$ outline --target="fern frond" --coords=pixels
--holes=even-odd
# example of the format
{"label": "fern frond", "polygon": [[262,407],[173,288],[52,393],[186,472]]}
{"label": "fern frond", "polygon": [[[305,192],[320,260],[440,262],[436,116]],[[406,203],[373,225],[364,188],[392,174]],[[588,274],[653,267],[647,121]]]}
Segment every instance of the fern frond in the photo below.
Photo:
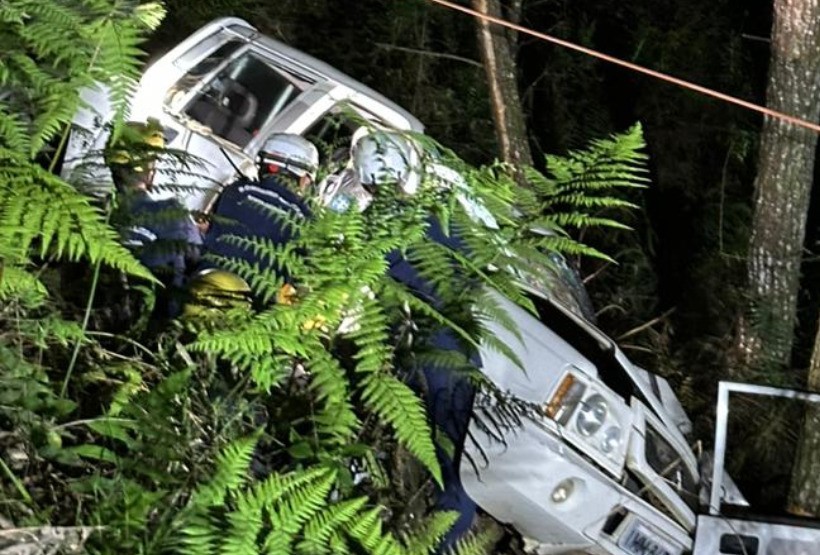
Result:
{"label": "fern frond", "polygon": [[353,519],[357,518],[360,511],[369,500],[364,497],[338,503],[330,506],[324,511],[318,513],[311,518],[304,527],[304,539],[296,545],[298,552],[309,554],[333,553],[330,549],[330,541],[333,536],[338,533],[340,528],[350,523]]}
{"label": "fern frond", "polygon": [[48,298],[48,292],[42,282],[34,275],[19,266],[6,264],[0,266],[0,300],[6,302],[10,299],[16,299],[28,308],[35,308],[41,305]]}
{"label": "fern frond", "polygon": [[258,506],[251,502],[246,497],[239,495],[235,503],[235,509],[228,514],[226,518],[228,526],[222,543],[219,548],[219,552],[226,555],[238,555],[258,553],[257,539],[264,526],[263,513]]}
{"label": "fern frond", "polygon": [[22,251],[37,246],[41,256],[51,253],[74,261],[86,256],[91,262],[99,261],[124,272],[151,280],[151,275],[120,242],[118,234],[107,222],[100,209],[92,205],[89,199],[82,195],[62,180],[7,149],[0,149],[0,243],[18,245]]}
{"label": "fern frond", "polygon": [[195,493],[193,498],[194,504],[202,506],[218,506],[224,503],[226,495],[241,488],[246,482],[248,469],[258,440],[254,437],[249,437],[234,442],[223,449],[216,459],[216,472],[209,482]]}
{"label": "fern frond", "polygon": [[450,529],[459,517],[459,513],[452,511],[440,511],[426,517],[419,523],[402,539],[405,546],[405,555],[426,555],[433,552]]}
{"label": "fern frond", "polygon": [[364,549],[368,553],[372,555],[402,555],[403,550],[401,545],[396,539],[389,535],[384,534],[382,527],[381,515],[382,509],[377,507],[366,512],[360,515],[359,519],[353,524],[347,532],[349,536],[358,542]]}
{"label": "fern frond", "polygon": [[316,415],[315,420],[317,427],[317,433],[328,439],[330,443],[344,445],[354,436],[356,427],[359,423],[351,402],[348,384],[343,370],[337,360],[325,353],[319,352],[308,363],[308,368],[312,375],[310,388],[317,393],[317,401],[324,403],[324,409]]}
{"label": "fern frond", "polygon": [[405,384],[388,373],[375,373],[367,376],[363,382],[362,398],[367,408],[378,415],[393,428],[397,439],[428,469],[438,483],[442,484],[442,477],[424,407],[415,393]]}
{"label": "fern frond", "polygon": [[[474,306],[474,310],[480,322],[492,322],[499,325],[511,333],[520,340],[522,336],[518,323],[511,316],[508,311],[501,306],[496,294],[492,293],[487,289],[483,289],[477,297]],[[482,335],[483,340],[486,335]],[[514,301],[516,299],[509,299]]]}
{"label": "fern frond", "polygon": [[0,140],[3,147],[19,152],[29,152],[31,142],[27,125],[20,114],[13,114],[9,113],[4,106],[0,105]]}
{"label": "fern frond", "polygon": [[315,467],[304,471],[285,474],[272,473],[260,483],[253,485],[248,495],[253,498],[256,507],[270,507],[278,504],[298,490],[318,482],[325,483],[328,478],[333,478],[333,474],[323,467]]}
{"label": "fern frond", "polygon": [[326,472],[317,479],[295,488],[279,503],[274,506],[269,506],[270,515],[271,537],[280,536],[293,539],[307,522],[326,506],[326,499],[335,481],[335,473]]}
{"label": "fern frond", "polygon": [[511,361],[523,371],[524,367],[523,363],[513,349],[506,343],[493,334],[491,333],[485,333],[482,337],[483,348],[500,353],[506,358]]}
{"label": "fern frond", "polygon": [[434,307],[415,296],[402,287],[393,287],[392,292],[405,304],[422,315],[430,318],[442,327],[452,330],[469,344],[477,348],[478,345],[475,337],[454,321],[444,315]]}
{"label": "fern frond", "polygon": [[359,349],[355,356],[357,361],[356,371],[363,374],[378,372],[388,365],[392,357],[392,350],[390,346],[390,337],[388,331],[388,320],[383,308],[377,300],[364,298],[361,304],[361,311],[357,319],[358,329],[351,332],[349,336]]}
{"label": "fern frond", "polygon": [[456,543],[455,548],[450,551],[451,555],[489,555],[493,546],[500,540],[500,532],[491,528],[476,534],[470,534],[462,538]]}
{"label": "fern frond", "polygon": [[551,230],[559,230],[568,226],[580,229],[596,227],[606,227],[630,230],[630,227],[610,218],[603,218],[581,213],[560,213],[558,214],[548,215],[533,222],[533,227],[536,229],[545,228]]}
{"label": "fern frond", "polygon": [[49,140],[64,131],[80,105],[79,91],[100,82],[109,88],[115,111],[121,115],[139,74],[141,52],[138,47],[148,29],[146,23],[155,23],[163,13],[154,2],[141,9],[134,4],[104,0],[79,0],[72,2],[40,2],[33,0],[9,0],[0,5],[0,18],[5,22],[2,49],[8,62],[0,73],[0,83],[11,92],[10,102],[15,108],[10,113],[26,114],[19,121],[24,123],[28,137],[22,142],[19,132],[13,132],[6,119],[0,116],[0,139],[5,146],[28,158],[33,158]]}
{"label": "fern frond", "polygon": [[558,205],[565,205],[574,207],[587,209],[594,208],[623,208],[636,209],[639,207],[634,203],[620,198],[609,196],[595,196],[585,192],[562,192],[551,197],[551,201]]}
{"label": "fern frond", "polygon": [[414,353],[414,360],[419,367],[431,367],[455,373],[466,373],[473,369],[473,366],[466,355],[458,351],[439,349],[431,349],[419,351]]}

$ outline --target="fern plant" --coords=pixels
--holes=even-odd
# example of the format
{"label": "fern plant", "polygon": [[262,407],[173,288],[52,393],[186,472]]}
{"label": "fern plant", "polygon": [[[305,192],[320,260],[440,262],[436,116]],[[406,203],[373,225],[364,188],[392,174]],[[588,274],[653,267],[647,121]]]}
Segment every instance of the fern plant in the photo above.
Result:
{"label": "fern plant", "polygon": [[138,46],[146,32],[158,24],[163,11],[156,3],[137,6],[128,2],[101,0],[78,0],[74,2],[43,2],[27,0],[11,0],[0,5],[0,20],[4,24],[0,36],[0,47],[4,53],[0,71],[0,164],[3,168],[0,183],[0,244],[13,246],[14,252],[1,253],[4,265],[14,267],[0,282],[0,291],[40,288],[27,263],[30,253],[43,258],[53,256],[76,260],[82,257],[140,276],[150,276],[119,243],[117,236],[108,226],[104,214],[71,186],[40,168],[35,161],[49,143],[64,144],[71,119],[81,104],[79,90],[99,82],[110,86],[112,103],[121,113],[139,67]]}
{"label": "fern plant", "polygon": [[[235,555],[272,554],[350,554],[363,552],[375,555],[425,555],[432,552],[455,520],[454,513],[440,512],[423,519],[400,538],[383,528],[382,508],[370,506],[366,497],[338,500],[333,488],[336,478],[332,470],[318,466],[282,474],[273,473],[261,480],[251,482],[250,469],[256,438],[246,438],[230,445],[218,456],[213,478],[195,491],[186,507],[179,514],[176,524],[182,537],[178,547],[184,553],[192,555],[231,554]],[[484,553],[489,537],[466,538],[456,549],[455,555],[469,555]]]}
{"label": "fern plant", "polygon": [[[4,430],[2,496],[12,501],[9,517],[34,526],[48,523],[64,506],[40,504],[50,496],[51,488],[27,490],[17,475],[24,467],[35,476],[46,461],[105,452],[97,448],[84,449],[81,438],[74,437],[61,426],[82,407],[78,399],[67,398],[71,349],[93,357],[107,351],[62,305],[61,264],[100,265],[151,280],[150,274],[121,245],[103,210],[48,170],[56,166],[55,152],[64,146],[71,119],[81,103],[80,89],[100,82],[110,88],[114,105],[121,113],[140,64],[137,47],[147,32],[156,26],[163,12],[159,5],[103,0],[78,0],[66,2],[10,0],[0,5],[0,180],[0,345],[3,361],[0,367],[0,379],[17,397],[5,397],[0,417]],[[71,438],[76,445],[62,447],[63,438]]]}

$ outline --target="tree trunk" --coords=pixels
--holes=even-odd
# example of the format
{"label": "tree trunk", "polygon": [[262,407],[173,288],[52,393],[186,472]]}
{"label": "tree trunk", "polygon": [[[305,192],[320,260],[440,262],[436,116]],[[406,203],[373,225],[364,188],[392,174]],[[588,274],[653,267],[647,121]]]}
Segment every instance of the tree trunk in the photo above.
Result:
{"label": "tree trunk", "polygon": [[[789,511],[795,514],[816,516],[820,514],[820,407],[808,407],[806,414],[796,456],[789,496]],[[820,393],[820,321],[819,319],[808,375],[808,389]]]}
{"label": "tree trunk", "polygon": [[[753,223],[747,270],[750,297],[745,319],[741,322],[738,338],[740,365],[758,369],[771,363],[782,367],[789,364],[793,341],[801,260],[817,138],[816,133],[768,117],[764,123],[759,155]],[[768,107],[816,122],[820,114],[820,0],[775,0],[767,99]]]}
{"label": "tree trunk", "polygon": [[[746,320],[742,322],[739,338],[741,362],[754,368],[761,368],[772,363],[784,369],[790,362],[796,316],[801,261],[817,140],[815,133],[767,117],[764,126],[760,149],[753,226],[747,271],[750,289],[750,304]],[[767,101],[769,107],[816,122],[820,116],[820,0],[775,0]],[[817,514],[820,509],[820,409],[811,407],[806,411],[794,467],[789,497],[790,510],[796,513]],[[820,354],[815,344],[808,385],[812,388],[820,387]]]}
{"label": "tree trunk", "polygon": [[[517,167],[532,165],[532,156],[529,146],[526,125],[518,90],[515,60],[509,39],[504,29],[482,20],[477,20],[478,44],[487,77],[492,113],[502,160]],[[500,0],[471,0],[473,8],[479,12],[497,17],[502,17]]]}

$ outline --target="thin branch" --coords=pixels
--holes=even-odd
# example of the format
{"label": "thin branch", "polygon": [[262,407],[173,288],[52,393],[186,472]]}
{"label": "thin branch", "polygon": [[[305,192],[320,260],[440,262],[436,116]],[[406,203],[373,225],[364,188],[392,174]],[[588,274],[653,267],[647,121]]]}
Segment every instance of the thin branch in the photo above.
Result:
{"label": "thin branch", "polygon": [[481,63],[472,59],[452,54],[401,46],[384,43],[376,43],[376,46],[385,50],[393,50],[420,55],[451,60],[461,62],[483,70],[483,67]]}
{"label": "thin branch", "polygon": [[156,354],[140,343],[132,339],[122,335],[107,332],[93,331],[88,331],[86,335],[110,338],[122,341],[127,343],[142,351],[150,357],[152,358],[156,358]]}
{"label": "thin branch", "polygon": [[617,338],[616,337],[616,342],[618,342],[634,335],[651,327],[657,323],[665,319],[675,311],[675,308],[673,307],[657,317],[633,329],[628,331]]}
{"label": "thin branch", "polygon": [[605,306],[599,310],[595,314],[597,320],[602,314],[616,310],[622,313],[622,314],[626,314],[627,312],[624,308],[619,305],[615,304],[610,304]]}
{"label": "thin branch", "polygon": [[653,354],[656,352],[651,349],[635,345],[625,344],[627,345],[620,345],[620,348],[624,350],[628,350],[641,352],[649,354]]}
{"label": "thin branch", "polygon": [[754,35],[750,34],[742,33],[741,38],[748,40],[767,43],[770,43],[771,41],[769,37]]}
{"label": "thin branch", "polygon": [[609,267],[613,263],[606,261],[601,267],[596,270],[591,274],[583,278],[583,284],[586,285],[594,279]]}

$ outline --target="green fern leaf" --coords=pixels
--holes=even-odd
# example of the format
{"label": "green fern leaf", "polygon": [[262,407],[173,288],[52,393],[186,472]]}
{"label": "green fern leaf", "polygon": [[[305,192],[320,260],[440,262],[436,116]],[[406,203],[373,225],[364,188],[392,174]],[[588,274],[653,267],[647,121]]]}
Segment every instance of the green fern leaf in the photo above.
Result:
{"label": "green fern leaf", "polygon": [[442,484],[441,469],[437,460],[425,411],[421,401],[408,386],[391,375],[384,373],[375,373],[367,376],[363,382],[362,398],[367,408],[377,414],[394,429],[397,439],[430,471],[437,483]]}

